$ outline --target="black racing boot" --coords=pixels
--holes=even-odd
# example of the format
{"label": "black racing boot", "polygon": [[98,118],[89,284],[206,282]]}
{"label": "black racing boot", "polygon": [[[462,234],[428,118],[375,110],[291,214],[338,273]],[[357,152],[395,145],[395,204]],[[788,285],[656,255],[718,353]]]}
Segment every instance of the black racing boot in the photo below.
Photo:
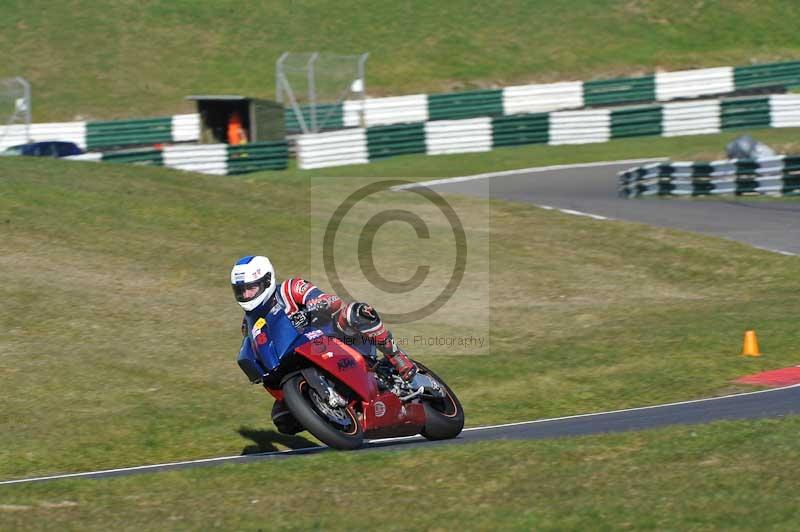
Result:
{"label": "black racing boot", "polygon": [[305,429],[294,417],[282,401],[276,400],[272,408],[271,416],[274,424],[280,433],[290,435],[294,435]]}

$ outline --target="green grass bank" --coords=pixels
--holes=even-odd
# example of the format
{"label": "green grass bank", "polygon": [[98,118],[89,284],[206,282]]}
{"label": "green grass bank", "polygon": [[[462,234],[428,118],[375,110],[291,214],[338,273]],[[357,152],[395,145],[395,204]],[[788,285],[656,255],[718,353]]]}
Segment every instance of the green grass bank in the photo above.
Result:
{"label": "green grass bank", "polygon": [[790,60],[800,58],[800,42],[794,22],[800,17],[800,6],[791,0],[743,1],[724,5],[713,2],[655,0],[651,2],[575,0],[569,3],[510,0],[483,4],[466,1],[382,3],[351,1],[332,3],[315,0],[296,2],[167,1],[102,3],[94,0],[65,3],[13,2],[4,6],[0,44],[6,52],[0,77],[23,76],[32,86],[34,122],[127,118],[168,115],[193,109],[182,99],[189,94],[235,93],[269,98],[274,95],[274,63],[283,51],[370,52],[366,83],[371,96],[442,92],[539,82],[600,79],[650,73],[657,69],[672,70]]}
{"label": "green grass bank", "polygon": [[[0,486],[0,525],[7,529],[42,530],[159,530],[168,529],[241,530],[348,530],[357,529],[492,530],[792,530],[796,523],[794,489],[797,480],[792,465],[800,458],[795,440],[800,422],[797,416],[779,420],[727,422],[625,434],[524,442],[493,442],[391,452],[326,453],[280,461],[230,465],[95,481],[65,480],[36,485]],[[381,498],[389,494],[414,506],[410,513],[391,512]]]}
{"label": "green grass bank", "polygon": [[[262,251],[274,258],[281,274],[310,272],[308,181],[299,173],[264,173],[241,177],[216,177],[134,166],[7,158],[0,167],[0,219],[5,244],[0,275],[0,329],[0,385],[4,391],[4,407],[0,416],[0,477],[7,478],[228,454],[253,448],[248,433],[273,429],[267,417],[270,400],[247,382],[235,364],[240,310],[232,300],[227,278],[232,261],[245,254]],[[449,381],[464,401],[469,425],[515,421],[702,397],[743,389],[730,384],[737,376],[798,363],[793,318],[800,310],[800,302],[785,295],[797,291],[796,260],[729,241],[621,222],[598,222],[510,203],[491,202],[488,237],[491,328],[490,356],[447,356],[446,352],[415,352]],[[741,332],[755,327],[767,356],[755,360],[739,357]],[[482,211],[487,206],[478,200],[450,198],[460,209]],[[445,333],[454,327],[445,319],[421,324],[430,330]],[[274,448],[298,444],[272,434]],[[415,333],[414,327],[399,328],[399,333]],[[376,177],[387,167],[374,165]],[[324,279],[312,279],[328,290]],[[374,301],[381,308],[392,302]]]}

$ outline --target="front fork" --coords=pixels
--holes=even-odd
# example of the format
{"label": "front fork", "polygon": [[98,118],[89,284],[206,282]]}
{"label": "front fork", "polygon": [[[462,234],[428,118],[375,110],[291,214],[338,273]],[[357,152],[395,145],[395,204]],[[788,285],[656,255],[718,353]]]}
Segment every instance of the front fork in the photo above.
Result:
{"label": "front fork", "polygon": [[301,373],[311,388],[315,390],[320,398],[326,402],[330,407],[335,408],[347,406],[348,402],[334,388],[327,379],[312,367],[301,369]]}

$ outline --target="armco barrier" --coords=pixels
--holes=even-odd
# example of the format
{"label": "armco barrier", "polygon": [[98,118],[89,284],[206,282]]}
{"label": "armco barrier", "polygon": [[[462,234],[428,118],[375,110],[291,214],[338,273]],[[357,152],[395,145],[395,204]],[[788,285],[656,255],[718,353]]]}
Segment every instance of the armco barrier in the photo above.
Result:
{"label": "armco barrier", "polygon": [[[634,103],[662,101],[728,94],[732,92],[759,89],[782,90],[787,87],[800,86],[800,61],[737,67],[724,67],[660,73],[637,77],[515,86],[497,89],[426,95],[417,95],[347,101],[319,106],[317,116],[318,125],[326,130],[417,122],[511,115]],[[31,124],[31,139],[36,140],[65,140],[74,142],[84,148],[101,149],[166,142],[193,142],[200,139],[200,122],[197,113],[149,119],[38,124]],[[25,126],[0,127],[0,149],[25,142]],[[300,127],[292,109],[286,109],[285,116],[287,132],[300,132]],[[312,120],[308,107],[300,107],[307,124]],[[623,136],[636,129],[632,127],[622,134],[623,128],[617,129]]]}
{"label": "armco barrier", "polygon": [[484,117],[472,119],[440,121],[433,121],[425,123],[425,133],[426,153],[432,155],[490,151],[492,147],[492,135],[491,118]]}
{"label": "armco barrier", "polygon": [[[800,61],[787,62],[736,67],[720,67],[658,73],[635,77],[600,80],[521,85],[499,89],[395,97],[348,101],[335,105],[335,115],[342,114],[342,127],[363,127],[430,120],[443,120],[510,115],[626,104],[663,102],[679,99],[729,95],[740,91],[769,90],[773,92],[800,85]],[[294,132],[300,131],[293,113],[287,110],[287,131]]]}
{"label": "armco barrier", "polygon": [[549,143],[554,145],[565,144],[579,144],[601,142],[605,142],[610,139],[611,129],[611,109],[598,109],[596,110],[572,111],[558,111],[550,114],[550,120]]}
{"label": "armco barrier", "polygon": [[139,144],[154,144],[172,141],[172,121],[170,116],[160,118],[117,121],[105,121],[91,122],[87,123],[86,143],[88,149],[109,148]]}
{"label": "armco barrier", "polygon": [[[146,149],[127,150],[116,152],[95,153],[100,157],[94,160],[108,162],[131,163],[136,164],[162,166],[164,165],[162,150],[144,148]],[[82,155],[74,158],[77,159],[82,158]],[[93,154],[85,154],[88,155],[95,155]]]}
{"label": "armco barrier", "polygon": [[723,101],[720,108],[722,129],[729,129],[741,127],[770,127],[770,106],[768,98],[747,98],[737,100]]}
{"label": "armco barrier", "polygon": [[800,61],[754,65],[734,68],[734,83],[737,90],[774,87],[791,87],[800,85]]}
{"label": "armco barrier", "polygon": [[175,115],[171,117],[171,122],[172,142],[191,142],[199,140],[200,134],[200,118],[198,113],[191,114]]}
{"label": "armco barrier", "polygon": [[687,135],[719,133],[721,128],[720,100],[702,100],[700,101],[681,102],[664,104],[662,108],[662,135],[666,137]]}
{"label": "armco barrier", "polygon": [[91,122],[87,123],[87,149],[108,149],[128,146],[176,142],[197,141],[200,134],[200,125],[199,114],[187,114],[168,117],[145,119],[105,121]]}
{"label": "armco barrier", "polygon": [[274,142],[266,142],[227,147],[227,175],[240,174],[266,170],[285,170],[288,166],[288,145],[284,140]]}
{"label": "armco barrier", "polygon": [[630,198],[642,196],[679,196],[763,194],[790,195],[800,194],[800,155],[790,155],[758,159],[726,160],[707,162],[673,162],[655,163],[633,168],[619,173],[619,196]]}
{"label": "armco barrier", "polygon": [[[31,124],[27,131],[31,141],[59,140],[64,141],[73,142],[85,150],[86,146],[86,122],[68,122],[66,123],[45,123]],[[23,125],[12,125],[5,128],[0,127],[0,150],[16,145],[26,143],[26,127]]]}
{"label": "armco barrier", "polygon": [[227,165],[228,153],[226,144],[207,144],[203,145],[166,146],[163,151],[163,161],[165,166],[187,171],[219,175],[227,175]]}
{"label": "armco barrier", "polygon": [[368,163],[369,159],[366,130],[362,128],[355,128],[336,132],[304,135],[297,137],[297,155],[299,168],[309,169],[353,164]]}
{"label": "armco barrier", "polygon": [[224,144],[167,146],[163,150],[151,149],[132,149],[113,152],[97,153],[89,153],[68,158],[74,160],[84,160],[164,166],[189,171],[219,175],[232,175],[264,170],[282,170],[288,167],[288,144],[284,141],[277,141],[234,146]]}
{"label": "armco barrier", "polygon": [[618,109],[613,110],[611,114],[611,139],[632,137],[649,136],[660,136],[662,132],[663,115],[661,106],[643,106],[637,107]]}
{"label": "armco barrier", "polygon": [[583,82],[584,106],[600,106],[614,104],[640,102],[651,102],[655,100],[655,76],[651,75],[635,78],[624,78]]}
{"label": "armco barrier", "polygon": [[550,117],[549,113],[537,113],[492,118],[492,131],[493,147],[512,146],[530,144],[548,144]]}
{"label": "armco barrier", "polygon": [[[197,113],[158,118],[126,120],[83,122],[47,123],[31,124],[29,131],[30,141],[56,140],[74,142],[83,149],[104,150],[129,146],[176,142],[193,142],[198,140],[200,135],[200,121]],[[13,125],[0,128],[0,149],[26,142],[25,125]]]}
{"label": "armco barrier", "polygon": [[611,139],[644,136],[678,136],[717,133],[723,130],[771,127],[800,127],[800,95],[777,95],[757,98],[750,97],[721,100],[702,100],[608,109],[593,109],[524,114],[503,117],[432,121],[426,123],[351,129],[335,132],[296,137],[299,168],[313,168],[362,163],[397,155],[412,153],[442,154],[486,151],[496,147],[530,144],[573,144],[605,142]]}
{"label": "armco barrier", "polygon": [[782,127],[800,127],[800,108],[797,104],[798,95],[774,95],[769,98],[770,114],[770,126],[775,128]]}
{"label": "armco barrier", "polygon": [[453,93],[428,95],[428,110],[429,120],[438,120],[461,119],[503,115],[503,90],[498,89]]}
{"label": "armco barrier", "polygon": [[656,73],[655,78],[655,88],[656,100],[664,101],[682,98],[694,98],[700,96],[726,94],[734,91],[734,76],[732,67],[701,69],[694,70]]}
{"label": "armco barrier", "polygon": [[366,126],[390,124],[409,122],[424,122],[428,120],[428,113],[427,94],[370,99],[349,102],[345,105],[343,121],[345,126],[359,126],[362,114]]}
{"label": "armco barrier", "polygon": [[503,114],[508,115],[523,113],[545,112],[561,109],[578,108],[583,107],[583,87],[581,82],[564,82],[562,83],[542,84],[508,87],[503,90]]}
{"label": "armco barrier", "polygon": [[425,138],[425,123],[413,123],[409,124],[380,126],[367,129],[366,134],[369,159],[374,160],[397,155],[419,153],[425,153],[426,149]]}

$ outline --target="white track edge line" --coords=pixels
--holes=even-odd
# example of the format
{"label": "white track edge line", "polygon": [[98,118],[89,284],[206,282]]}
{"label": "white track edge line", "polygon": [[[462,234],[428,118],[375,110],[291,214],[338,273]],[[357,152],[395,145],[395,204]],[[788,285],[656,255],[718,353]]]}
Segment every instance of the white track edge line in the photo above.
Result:
{"label": "white track edge line", "polygon": [[537,203],[536,207],[547,210],[553,210],[568,214],[580,216],[589,217],[598,220],[613,220],[613,218],[603,216],[576,210],[559,208],[547,205],[538,205]]}
{"label": "white track edge line", "polygon": [[578,168],[610,166],[621,164],[629,164],[662,161],[669,159],[664,157],[654,158],[634,159],[611,161],[601,161],[585,163],[566,164],[527,168],[455,177],[424,181],[391,187],[391,190],[396,191],[414,188],[467,181],[522,174],[527,173],[537,173],[556,170]]}
{"label": "white track edge line", "polygon": [[5,481],[0,481],[0,485],[20,483],[47,480],[71,478],[82,477],[94,475],[130,471],[145,470],[182,465],[209,463],[226,460],[233,460],[249,458],[260,456],[268,456],[295,453],[299,454],[310,449],[316,449],[319,447],[311,447],[309,448],[297,449],[240,455],[235,455],[182,461],[154,464],[118,468],[65,474],[54,475]]}
{"label": "white track edge line", "polygon": [[536,424],[548,422],[613,414],[654,409],[697,403],[714,401],[767,393],[781,391],[800,387],[800,383],[776,388],[721,396],[654,405],[615,410],[573,415],[560,417],[528,421],[510,423],[488,426],[463,429],[465,431],[472,431],[523,425],[530,424]]}
{"label": "white track edge line", "polygon": [[[297,449],[245,455],[238,455],[165,463],[95,471],[2,481],[0,481],[0,485],[14,484],[38,481],[81,477],[99,474],[150,469],[180,465],[207,463],[224,460],[230,460],[296,453],[301,454],[317,447]],[[768,393],[800,387],[800,383],[778,388],[714,397],[624,409],[526,421],[468,428],[462,430],[465,432],[542,423],[556,421],[589,417],[644,410],[727,399],[752,395]],[[417,435],[411,436],[373,440],[369,442],[385,442],[400,441],[421,438]]]}
{"label": "white track edge line", "polygon": [[787,256],[798,256],[798,254],[796,253],[791,252],[777,249],[762,247],[754,245],[753,246],[754,248],[779,254]]}

